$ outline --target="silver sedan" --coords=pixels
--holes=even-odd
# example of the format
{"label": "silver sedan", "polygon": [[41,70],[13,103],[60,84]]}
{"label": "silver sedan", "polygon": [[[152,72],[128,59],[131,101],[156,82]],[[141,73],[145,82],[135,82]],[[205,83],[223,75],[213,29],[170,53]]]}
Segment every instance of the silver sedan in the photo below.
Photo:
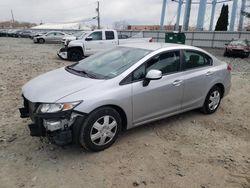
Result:
{"label": "silver sedan", "polygon": [[78,143],[88,150],[99,151],[111,146],[117,138],[120,132],[140,125],[198,108],[206,114],[214,113],[218,108],[222,98],[228,94],[231,86],[231,67],[204,50],[194,47],[184,45],[152,43],[142,43],[140,44],[130,44],[117,47],[84,59],[78,63],[49,72],[34,79],[25,84],[22,90],[24,101],[24,107],[20,109],[21,117],[31,117],[33,123],[29,125],[32,136],[48,136],[51,142],[58,144]]}
{"label": "silver sedan", "polygon": [[63,32],[57,31],[51,31],[49,32],[48,32],[45,34],[34,37],[33,40],[34,43],[39,43],[41,44],[46,42],[53,43],[57,43],[61,42],[64,37],[66,37],[71,36]]}

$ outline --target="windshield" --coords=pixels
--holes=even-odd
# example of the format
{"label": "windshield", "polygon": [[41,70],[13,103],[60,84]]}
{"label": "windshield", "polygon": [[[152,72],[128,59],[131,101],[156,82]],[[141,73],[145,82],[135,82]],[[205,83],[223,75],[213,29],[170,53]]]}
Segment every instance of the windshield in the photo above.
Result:
{"label": "windshield", "polygon": [[86,35],[86,33],[81,31],[79,32],[77,32],[73,34],[75,37],[79,37],[83,35]]}
{"label": "windshield", "polygon": [[234,41],[230,42],[230,45],[236,45],[243,46],[247,46],[247,43],[244,41]]}
{"label": "windshield", "polygon": [[74,71],[78,73],[81,72],[84,74],[90,75],[92,78],[103,79],[108,79],[113,78],[120,74],[126,70],[145,56],[151,52],[150,50],[141,49],[124,47],[116,47],[118,48],[111,49],[84,59],[75,65],[69,66],[67,68]]}

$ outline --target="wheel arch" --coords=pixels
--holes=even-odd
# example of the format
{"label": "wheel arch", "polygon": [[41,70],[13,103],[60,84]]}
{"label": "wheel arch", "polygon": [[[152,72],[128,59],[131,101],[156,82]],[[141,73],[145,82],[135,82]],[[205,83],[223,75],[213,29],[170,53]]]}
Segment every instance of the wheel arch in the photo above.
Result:
{"label": "wheel arch", "polygon": [[71,46],[73,47],[68,47],[68,51],[75,49],[80,50],[83,54],[84,56],[84,52],[82,48],[83,47],[77,46]]}
{"label": "wheel arch", "polygon": [[76,49],[81,51],[84,57],[84,52],[83,48],[85,47],[79,46],[72,46],[68,47],[68,50],[66,51],[69,51],[73,49]]}
{"label": "wheel arch", "polygon": [[208,90],[204,99],[202,105],[204,105],[206,99],[208,94],[209,94],[209,92],[212,88],[216,86],[220,88],[222,93],[221,99],[222,98],[223,98],[225,90],[224,85],[222,83],[218,82],[214,84],[208,89]]}
{"label": "wheel arch", "polygon": [[38,40],[37,41],[39,44],[39,40],[43,40],[44,44],[46,42],[45,38],[41,37],[40,37],[36,39]]}
{"label": "wheel arch", "polygon": [[125,112],[120,106],[112,104],[106,104],[108,105],[103,105],[96,108],[89,113],[91,113],[96,110],[100,108],[107,107],[109,107],[115,109],[119,114],[121,118],[122,122],[122,132],[126,130],[127,130],[127,123],[128,119],[127,121],[127,116]]}
{"label": "wheel arch", "polygon": [[222,94],[221,98],[223,98],[225,90],[225,88],[223,84],[221,83],[216,83],[216,85],[215,83],[213,87],[211,87],[211,89],[215,86],[219,87],[220,88],[222,93],[220,94]]}

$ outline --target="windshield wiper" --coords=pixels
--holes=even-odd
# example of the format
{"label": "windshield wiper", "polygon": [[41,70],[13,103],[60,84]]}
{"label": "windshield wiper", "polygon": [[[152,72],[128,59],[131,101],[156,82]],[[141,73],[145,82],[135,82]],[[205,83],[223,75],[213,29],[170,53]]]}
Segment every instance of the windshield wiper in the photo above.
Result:
{"label": "windshield wiper", "polygon": [[94,78],[97,79],[97,76],[95,74],[88,72],[85,70],[75,70],[78,72],[86,75],[90,78]]}
{"label": "windshield wiper", "polygon": [[90,78],[98,79],[98,77],[96,75],[85,70],[78,70],[73,68],[73,65],[69,65],[71,66],[68,66],[65,68],[72,72],[75,72],[82,75],[85,75]]}

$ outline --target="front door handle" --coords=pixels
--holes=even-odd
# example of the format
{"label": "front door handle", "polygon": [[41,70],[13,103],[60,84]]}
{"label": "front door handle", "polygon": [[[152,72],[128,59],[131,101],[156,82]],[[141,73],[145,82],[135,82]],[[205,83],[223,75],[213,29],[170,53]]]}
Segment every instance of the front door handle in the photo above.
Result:
{"label": "front door handle", "polygon": [[209,71],[204,75],[208,76],[213,75],[213,72],[211,71]]}
{"label": "front door handle", "polygon": [[175,86],[180,86],[182,82],[182,80],[175,80],[172,84]]}

